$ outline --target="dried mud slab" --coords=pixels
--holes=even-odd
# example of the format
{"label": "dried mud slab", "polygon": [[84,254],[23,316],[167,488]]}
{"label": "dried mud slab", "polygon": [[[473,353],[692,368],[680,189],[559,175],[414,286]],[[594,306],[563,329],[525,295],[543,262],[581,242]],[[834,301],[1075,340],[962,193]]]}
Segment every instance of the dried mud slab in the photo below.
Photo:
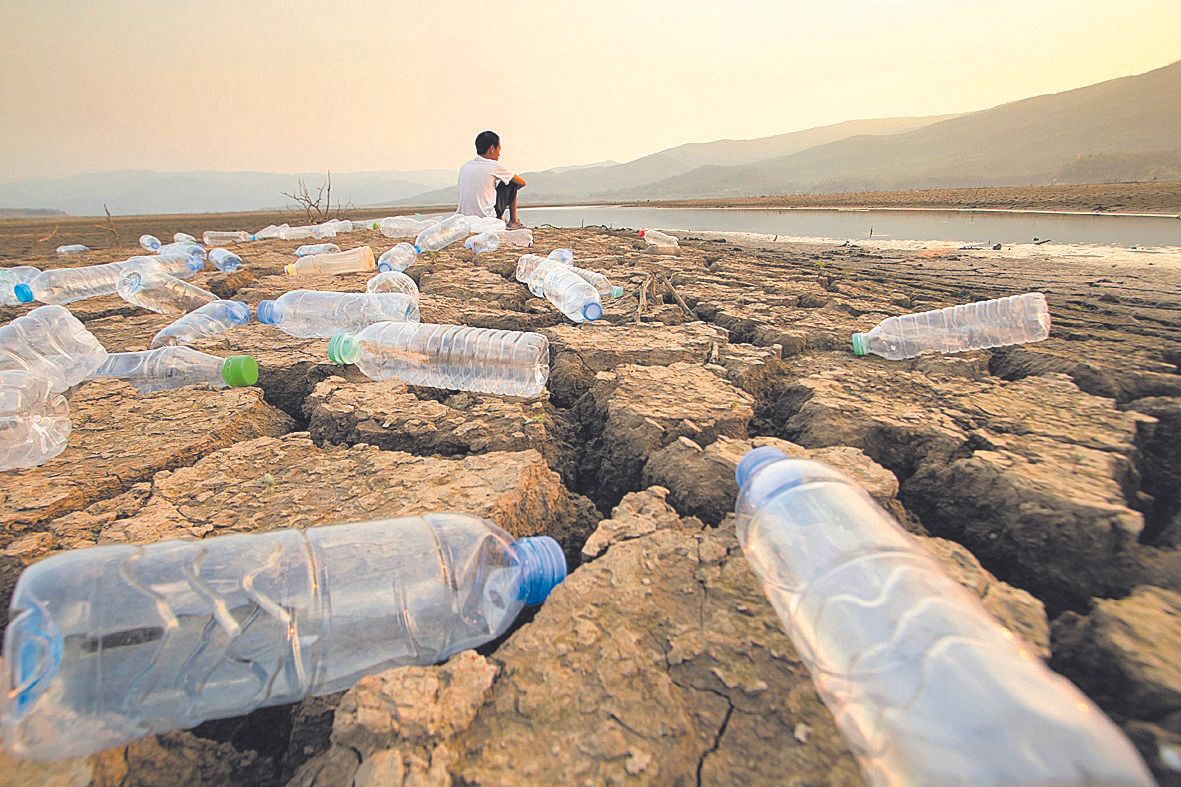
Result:
{"label": "dried mud slab", "polygon": [[85,383],[69,397],[73,428],[65,452],[39,467],[4,474],[4,483],[0,491],[0,533],[6,545],[21,536],[43,530],[45,522],[122,492],[163,470],[185,466],[216,450],[264,435],[281,435],[292,426],[289,418],[263,402],[261,390],[249,388],[215,390],[194,387],[141,395],[124,382],[103,380]]}

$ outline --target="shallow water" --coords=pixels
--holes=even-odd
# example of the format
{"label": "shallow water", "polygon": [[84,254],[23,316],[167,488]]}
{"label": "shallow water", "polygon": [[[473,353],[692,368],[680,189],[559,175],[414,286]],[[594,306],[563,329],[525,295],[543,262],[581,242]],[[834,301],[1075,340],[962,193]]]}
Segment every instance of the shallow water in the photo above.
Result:
{"label": "shallow water", "polygon": [[1108,246],[1181,246],[1181,219],[1174,217],[1080,214],[1027,213],[994,211],[877,210],[826,209],[806,210],[617,207],[613,206],[575,206],[551,208],[522,208],[521,219],[530,226],[549,224],[558,227],[604,225],[610,228],[656,228],[685,231],[744,232],[802,238],[824,238],[884,241],[950,241],[989,244],[1027,244],[1048,238],[1055,244],[1090,244]]}

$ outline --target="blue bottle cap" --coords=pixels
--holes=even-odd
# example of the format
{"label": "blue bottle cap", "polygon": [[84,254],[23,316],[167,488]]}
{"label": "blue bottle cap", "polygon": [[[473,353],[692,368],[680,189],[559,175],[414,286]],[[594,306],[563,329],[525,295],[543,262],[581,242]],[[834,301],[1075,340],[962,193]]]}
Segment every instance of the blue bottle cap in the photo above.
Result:
{"label": "blue bottle cap", "polygon": [[261,300],[256,308],[257,319],[261,323],[273,325],[277,323],[277,316],[275,312],[275,300]]}
{"label": "blue bottle cap", "polygon": [[603,315],[603,312],[601,304],[597,302],[591,302],[584,305],[582,312],[583,317],[589,321],[593,321],[601,319]]}
{"label": "blue bottle cap", "polygon": [[735,471],[735,478],[740,488],[745,486],[747,480],[759,469],[766,465],[789,458],[782,450],[769,446],[763,446],[752,449],[739,462]]}
{"label": "blue bottle cap", "polygon": [[512,550],[520,562],[521,576],[518,597],[527,605],[536,605],[542,603],[556,586],[563,581],[567,574],[567,567],[564,555],[557,541],[547,536],[521,538],[513,544]]}
{"label": "blue bottle cap", "polygon": [[412,247],[414,250],[416,255],[421,254],[422,250],[417,244],[413,244]]}
{"label": "blue bottle cap", "polygon": [[247,303],[239,301],[228,301],[229,306],[227,308],[232,323],[236,325],[243,325],[249,323],[251,311]]}
{"label": "blue bottle cap", "polygon": [[33,292],[28,284],[22,283],[14,286],[13,292],[18,301],[22,303],[31,303],[34,299]]}

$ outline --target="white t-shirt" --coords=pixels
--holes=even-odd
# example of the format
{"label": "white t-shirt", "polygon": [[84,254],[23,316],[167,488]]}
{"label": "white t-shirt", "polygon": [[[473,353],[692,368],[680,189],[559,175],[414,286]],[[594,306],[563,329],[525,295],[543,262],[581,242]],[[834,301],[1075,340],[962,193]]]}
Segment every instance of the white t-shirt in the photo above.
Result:
{"label": "white t-shirt", "polygon": [[515,175],[497,160],[477,156],[460,167],[458,181],[458,201],[457,214],[482,217],[495,217],[496,182],[509,183]]}

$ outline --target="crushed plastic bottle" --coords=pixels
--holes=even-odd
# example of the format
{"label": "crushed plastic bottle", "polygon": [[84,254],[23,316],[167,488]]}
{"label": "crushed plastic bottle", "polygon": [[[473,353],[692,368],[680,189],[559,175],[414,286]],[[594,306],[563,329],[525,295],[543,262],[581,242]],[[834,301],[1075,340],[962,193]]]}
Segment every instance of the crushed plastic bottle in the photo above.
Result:
{"label": "crushed plastic bottle", "polygon": [[85,252],[91,250],[87,246],[80,244],[70,244],[66,245],[63,245],[56,248],[56,253],[61,256]]}
{"label": "crushed plastic bottle", "polygon": [[256,310],[258,322],[274,325],[289,335],[301,338],[325,338],[341,332],[356,332],[373,323],[391,321],[419,321],[418,299],[399,293],[366,293],[295,290],[288,292],[276,299],[260,301]]}
{"label": "crushed plastic bottle", "polygon": [[14,293],[14,288],[20,284],[26,284],[42,272],[38,268],[31,266],[17,266],[8,268],[0,268],[0,305],[14,305],[21,302]]}
{"label": "crushed plastic bottle", "polygon": [[469,233],[469,226],[468,217],[460,215],[454,215],[423,230],[416,238],[414,245],[415,249],[418,253],[427,252],[437,252],[456,241],[464,239]]}
{"label": "crushed plastic bottle", "polygon": [[48,379],[24,371],[6,370],[0,372],[0,471],[38,466],[61,453],[66,447],[71,428],[68,405],[64,396],[51,390],[52,384]]}
{"label": "crushed plastic bottle", "polygon": [[13,286],[13,294],[20,303],[38,302],[50,304],[64,304],[88,298],[115,294],[117,283],[126,261],[73,268],[61,268],[42,271],[27,282]]}
{"label": "crushed plastic bottle", "polygon": [[343,691],[364,676],[396,667],[433,664],[502,636],[526,605],[540,605],[567,575],[561,546],[547,536],[516,539],[489,521],[460,513],[429,513],[420,516],[152,544],[99,546],[53,555],[26,569],[16,584],[5,641],[0,722],[6,747],[17,756],[38,760],[79,757],[150,734],[191,727],[207,720],[245,715],[255,709]]}
{"label": "crushed plastic bottle", "polygon": [[339,246],[333,243],[320,243],[318,244],[306,244],[299,247],[295,251],[296,257],[302,257],[315,255],[339,253],[341,250]]}
{"label": "crushed plastic bottle", "polygon": [[1051,320],[1044,294],[1035,292],[919,313],[887,318],[869,332],[852,334],[853,354],[860,356],[870,353],[892,360],[911,358],[924,353],[954,353],[994,347],[1043,341],[1049,335]]}
{"label": "crushed plastic bottle", "polygon": [[678,239],[671,235],[655,230],[640,230],[637,235],[646,241],[649,246],[662,246],[675,247],[679,245]]}
{"label": "crushed plastic bottle", "polygon": [[250,307],[244,302],[225,300],[214,300],[182,316],[156,334],[149,346],[153,349],[168,346],[189,344],[202,339],[218,335],[235,326],[247,324],[250,319]]}
{"label": "crushed plastic bottle", "polygon": [[818,462],[790,459],[780,450],[764,446],[750,451],[738,465],[737,533],[746,556],[825,701],[872,784],[1153,784],[1136,751],[1112,722],[1066,679],[1054,674],[987,613],[977,597],[945,574],[933,558],[860,488],[842,474]]}
{"label": "crushed plastic bottle", "polygon": [[489,233],[499,233],[507,230],[507,225],[503,220],[493,217],[479,217],[467,216],[468,229],[469,233],[478,234]]}
{"label": "crushed plastic bottle", "polygon": [[569,319],[577,323],[599,320],[604,315],[599,295],[595,288],[583,278],[573,271],[570,266],[556,264],[552,262],[538,267],[530,281],[530,289],[541,293]]}
{"label": "crushed plastic bottle", "polygon": [[281,225],[276,225],[272,224],[254,233],[254,240],[266,240],[279,238],[283,229],[286,229],[289,225],[285,224]]}
{"label": "crushed plastic bottle", "polygon": [[298,226],[294,227],[288,226],[284,226],[279,228],[279,237],[284,240],[302,240],[313,237],[313,228],[310,226]]}
{"label": "crushed plastic bottle", "polygon": [[48,380],[54,393],[60,393],[88,378],[107,359],[107,352],[98,341],[69,310],[59,305],[49,305],[36,308],[0,328],[0,370],[22,371]]}
{"label": "crushed plastic bottle", "polygon": [[534,241],[532,229],[527,228],[520,228],[511,230],[505,229],[496,233],[502,244],[505,243],[519,247],[531,247]]}
{"label": "crushed plastic bottle", "polygon": [[178,244],[185,244],[196,245],[198,242],[194,236],[182,232],[178,232],[173,234],[173,241]]}
{"label": "crushed plastic bottle", "polygon": [[549,351],[546,337],[536,333],[437,324],[384,322],[371,325],[358,333],[345,333],[334,336],[329,340],[328,357],[335,364],[354,364],[371,380],[398,379],[410,385],[534,398],[544,393],[549,371]]}
{"label": "crushed plastic bottle", "polygon": [[285,270],[288,275],[307,274],[326,274],[337,275],[358,272],[374,271],[376,266],[372,250],[369,246],[362,246],[342,252],[305,256],[286,266]]}
{"label": "crushed plastic bottle", "polygon": [[254,358],[246,355],[236,355],[223,358],[204,353],[187,346],[177,345],[136,352],[111,353],[105,362],[93,373],[92,378],[114,378],[126,380],[141,393],[149,393],[192,385],[206,385],[212,388],[252,386],[258,382],[258,366]]}
{"label": "crushed plastic bottle", "polygon": [[207,231],[203,233],[202,240],[205,245],[212,246],[230,243],[245,243],[253,240],[253,236],[249,233],[244,231]]}
{"label": "crushed plastic bottle", "polygon": [[378,222],[373,222],[373,228],[378,229],[382,235],[392,238],[408,238],[415,237],[427,229],[440,222],[436,220],[421,220],[406,216],[395,216],[382,219]]}
{"label": "crushed plastic bottle", "polygon": [[216,268],[222,272],[231,273],[238,270],[242,266],[243,262],[242,258],[238,255],[224,248],[215,248],[209,251],[209,259]]}
{"label": "crushed plastic bottle", "polygon": [[161,248],[162,244],[160,240],[154,236],[149,234],[144,234],[139,237],[138,242],[142,249],[151,252],[156,252]]}
{"label": "crushed plastic bottle", "polygon": [[367,291],[373,293],[399,293],[409,296],[417,302],[419,297],[419,291],[415,281],[402,272],[390,270],[379,273],[367,282]]}
{"label": "crushed plastic bottle", "polygon": [[500,245],[500,237],[494,232],[486,232],[467,238],[464,244],[465,249],[472,250],[474,257],[480,254],[497,250]]}
{"label": "crushed plastic bottle", "polygon": [[165,273],[151,265],[127,265],[117,284],[117,293],[128,303],[165,315],[185,314],[218,299],[213,293]]}
{"label": "crushed plastic bottle", "polygon": [[418,253],[412,244],[401,242],[382,254],[377,263],[377,269],[382,272],[394,271],[398,272],[403,271],[412,265],[417,258]]}

